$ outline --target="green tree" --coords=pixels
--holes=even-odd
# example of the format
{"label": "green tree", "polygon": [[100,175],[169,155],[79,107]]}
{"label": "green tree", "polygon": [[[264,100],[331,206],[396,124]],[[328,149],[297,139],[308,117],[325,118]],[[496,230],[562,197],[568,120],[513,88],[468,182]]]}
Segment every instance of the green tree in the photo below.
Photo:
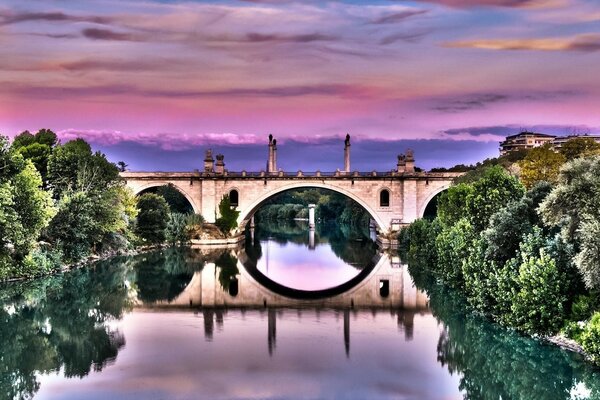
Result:
{"label": "green tree", "polygon": [[575,264],[587,287],[591,289],[600,289],[600,257],[598,253],[599,246],[598,235],[600,228],[597,221],[600,220],[600,155],[588,158],[579,158],[569,162],[562,169],[556,186],[540,206],[540,213],[545,223],[554,227],[561,228],[562,235],[568,245],[572,246],[573,250],[577,254],[575,258]]}
{"label": "green tree", "polygon": [[169,221],[166,227],[165,233],[166,239],[170,244],[174,246],[180,244],[185,244],[189,241],[188,228],[188,223],[187,215],[185,214],[171,212],[169,217]]}
{"label": "green tree", "polygon": [[464,210],[464,216],[469,220],[475,231],[479,233],[488,226],[491,216],[512,201],[520,199],[524,193],[524,189],[517,179],[511,176],[501,166],[493,166],[484,171],[482,177],[472,184],[472,189],[466,198]]}
{"label": "green tree", "polygon": [[[50,241],[58,247],[63,252],[65,260],[70,262],[77,261],[88,255],[93,251],[102,251],[104,243],[109,244],[109,235],[118,234],[124,238],[120,242],[122,246],[128,246],[125,238],[130,221],[135,217],[135,212],[132,208],[132,196],[129,190],[121,186],[115,186],[103,192],[68,192],[64,194],[58,204],[59,208],[57,215],[53,218],[48,229],[47,235]],[[113,247],[116,241],[112,240],[113,248],[107,250],[120,250]]]}
{"label": "green tree", "polygon": [[193,209],[186,197],[177,189],[172,184],[168,184],[157,188],[156,193],[164,198],[167,202],[172,213],[188,214],[193,212]]}
{"label": "green tree", "polygon": [[449,228],[444,228],[435,240],[437,256],[437,270],[441,279],[451,287],[460,288],[464,287],[464,280],[462,272],[462,267],[463,261],[467,258],[475,237],[472,226],[467,219],[463,218]]}
{"label": "green tree", "polygon": [[24,158],[32,161],[34,165],[41,175],[45,186],[47,179],[47,165],[53,148],[57,142],[57,137],[55,133],[50,130],[43,129],[32,135],[29,131],[25,131],[14,138],[12,143],[12,147],[20,152]]}
{"label": "green tree", "polygon": [[591,289],[600,289],[600,221],[593,219],[588,219],[581,222],[580,229],[580,238],[581,240],[579,253],[575,256],[575,263],[581,275],[586,286]]}
{"label": "green tree", "polygon": [[163,197],[152,193],[147,193],[139,197],[137,204],[138,212],[135,232],[144,240],[153,244],[165,242],[166,237],[166,230],[169,219],[169,208],[167,203]]}
{"label": "green tree", "polygon": [[451,226],[461,219],[465,217],[466,201],[467,197],[474,191],[472,185],[464,183],[460,183],[452,186],[440,195],[437,206],[437,216],[440,222],[444,226]]}
{"label": "green tree", "polygon": [[525,256],[523,261],[519,268],[519,273],[516,279],[518,289],[513,295],[511,316],[507,318],[511,325],[520,330],[533,334],[552,334],[557,332],[563,324],[565,313],[565,304],[567,300],[562,286],[564,278],[557,268],[555,261],[546,254],[544,250],[540,249],[538,254],[529,254]]}
{"label": "green tree", "polygon": [[551,191],[551,186],[546,182],[540,182],[526,193],[521,199],[512,202],[491,216],[489,227],[482,232],[482,237],[486,244],[486,258],[491,259],[501,265],[515,256],[519,248],[521,240],[525,235],[532,232],[534,226],[542,227],[541,219],[537,213],[537,209],[543,200]]}
{"label": "green tree", "polygon": [[597,365],[600,365],[600,312],[596,312],[592,317],[590,321],[586,326],[581,336],[581,343],[584,350],[589,358],[593,362]]}
{"label": "green tree", "polygon": [[567,160],[572,160],[579,157],[586,157],[600,154],[600,143],[596,142],[593,138],[585,137],[576,137],[565,142],[561,147],[559,151]]}
{"label": "green tree", "polygon": [[232,229],[237,228],[237,219],[240,212],[232,208],[230,200],[228,195],[224,195],[219,204],[219,211],[220,217],[216,220],[216,224],[219,228],[225,235],[229,235]]}
{"label": "green tree", "polygon": [[556,186],[540,206],[540,213],[545,223],[551,226],[560,227],[566,239],[572,243],[576,242],[580,232],[579,228],[583,219],[600,219],[600,155],[589,158],[581,158],[570,161],[562,168]]}
{"label": "green tree", "polygon": [[78,139],[56,146],[52,153],[48,162],[48,181],[49,185],[53,190],[54,198],[59,199],[65,191],[69,190],[76,191],[103,191],[119,182],[119,171],[116,165],[109,162],[103,154],[99,152],[93,153],[89,144],[82,139]]}
{"label": "green tree", "polygon": [[42,229],[46,227],[51,219],[55,215],[55,210],[49,193],[41,190],[42,182],[41,176],[29,160],[22,171],[13,178],[12,183],[12,197],[14,210],[18,216],[18,223],[23,231],[21,233],[22,241],[17,240],[15,244],[16,253],[19,258],[23,257],[31,250],[38,238]]}
{"label": "green tree", "polygon": [[518,163],[521,169],[520,174],[521,182],[528,188],[533,187],[537,182],[544,181],[554,183],[557,179],[560,167],[566,162],[566,157],[562,154],[554,151],[550,144],[549,144],[532,149],[523,160]]}
{"label": "green tree", "polygon": [[48,194],[41,189],[42,181],[40,175],[30,161],[24,160],[20,153],[9,146],[7,137],[0,136],[0,279],[18,275],[28,275],[27,271],[23,270],[23,261],[35,244],[41,231],[47,224],[54,212],[51,200]]}

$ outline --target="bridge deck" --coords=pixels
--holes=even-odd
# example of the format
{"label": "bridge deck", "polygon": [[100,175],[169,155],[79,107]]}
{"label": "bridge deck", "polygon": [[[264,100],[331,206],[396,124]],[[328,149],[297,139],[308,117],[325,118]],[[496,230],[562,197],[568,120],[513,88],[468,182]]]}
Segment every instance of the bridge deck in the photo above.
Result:
{"label": "bridge deck", "polygon": [[192,178],[201,179],[271,179],[275,180],[284,179],[312,179],[316,178],[335,179],[379,179],[383,178],[406,179],[421,179],[444,180],[453,179],[464,174],[463,173],[443,172],[425,172],[399,173],[395,171],[379,171],[363,172],[355,171],[350,173],[346,173],[341,171],[330,172],[312,171],[308,172],[300,171],[294,173],[281,171],[276,173],[237,171],[233,172],[227,171],[221,175],[213,172],[209,173],[197,171],[178,172],[160,171],[128,171],[120,173],[121,177],[128,179],[188,179]]}

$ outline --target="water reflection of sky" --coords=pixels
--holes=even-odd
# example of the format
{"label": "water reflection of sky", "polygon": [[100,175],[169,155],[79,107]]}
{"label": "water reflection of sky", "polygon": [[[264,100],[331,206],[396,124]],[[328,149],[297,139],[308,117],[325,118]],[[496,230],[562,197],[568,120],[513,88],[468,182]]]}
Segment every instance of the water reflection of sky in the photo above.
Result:
{"label": "water reflection of sky", "polygon": [[344,349],[344,316],[341,311],[287,310],[273,310],[276,321],[276,337],[273,352],[268,351],[268,312],[231,310],[225,313],[221,323],[217,322],[213,340],[203,340],[204,316],[190,312],[155,312],[135,311],[127,316],[119,323],[128,343],[119,353],[115,363],[105,368],[102,373],[93,372],[82,380],[65,380],[55,375],[41,377],[41,387],[36,398],[87,399],[205,399],[304,399],[325,398],[378,399],[395,398],[428,399],[460,398],[457,375],[452,376],[437,360],[436,346],[441,328],[430,313],[413,315],[415,336],[408,340],[398,322],[398,316],[387,313],[356,312],[349,315],[349,356]]}
{"label": "water reflection of sky", "polygon": [[272,280],[288,288],[311,291],[332,288],[347,282],[359,274],[361,269],[351,266],[338,257],[333,251],[328,243],[319,244],[312,250],[308,251],[308,245],[289,242],[283,244],[269,240],[261,242],[262,256],[257,262],[257,269],[263,274]]}

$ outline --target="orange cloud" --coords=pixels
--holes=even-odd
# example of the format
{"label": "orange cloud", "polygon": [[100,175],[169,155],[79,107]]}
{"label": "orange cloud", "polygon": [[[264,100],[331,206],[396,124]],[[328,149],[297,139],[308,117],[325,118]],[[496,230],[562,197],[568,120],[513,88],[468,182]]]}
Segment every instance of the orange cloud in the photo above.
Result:
{"label": "orange cloud", "polygon": [[600,34],[586,34],[563,38],[535,38],[529,39],[525,38],[517,39],[484,39],[459,41],[443,43],[445,47],[472,48],[491,50],[526,50],[549,51],[569,51],[592,52],[600,50]]}

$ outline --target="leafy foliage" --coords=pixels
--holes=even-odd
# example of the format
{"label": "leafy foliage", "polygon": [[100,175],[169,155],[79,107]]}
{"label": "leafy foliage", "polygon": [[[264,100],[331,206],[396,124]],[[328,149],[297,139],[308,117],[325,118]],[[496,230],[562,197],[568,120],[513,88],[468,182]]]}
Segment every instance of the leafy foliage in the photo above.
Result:
{"label": "leafy foliage", "polygon": [[600,143],[596,142],[593,138],[585,137],[576,137],[565,142],[561,147],[559,151],[567,160],[572,160],[576,158],[583,157],[587,157],[600,154]]}
{"label": "leafy foliage", "polygon": [[590,359],[596,364],[600,365],[600,312],[596,312],[591,319],[591,320],[587,325],[581,336],[581,343],[584,350]]}
{"label": "leafy foliage", "polygon": [[531,149],[527,155],[519,164],[521,169],[520,174],[521,181],[527,188],[531,188],[537,183],[541,181],[552,182],[556,182],[559,172],[560,167],[566,162],[566,157],[562,154],[554,151],[550,144]]}
{"label": "leafy foliage", "polygon": [[147,193],[139,197],[137,202],[138,214],[135,229],[137,234],[144,240],[153,244],[165,242],[166,237],[166,230],[169,219],[169,208],[167,203],[163,197],[152,193]]}
{"label": "leafy foliage", "polygon": [[232,229],[237,228],[237,219],[240,212],[234,209],[231,205],[229,195],[224,195],[222,199],[219,204],[219,211],[220,217],[216,220],[216,224],[219,228],[225,235],[229,235]]}
{"label": "leafy foliage", "polygon": [[174,246],[180,244],[185,244],[189,241],[188,226],[188,219],[185,214],[177,213],[172,212],[169,217],[169,221],[166,227],[165,233],[166,239],[170,244]]}

